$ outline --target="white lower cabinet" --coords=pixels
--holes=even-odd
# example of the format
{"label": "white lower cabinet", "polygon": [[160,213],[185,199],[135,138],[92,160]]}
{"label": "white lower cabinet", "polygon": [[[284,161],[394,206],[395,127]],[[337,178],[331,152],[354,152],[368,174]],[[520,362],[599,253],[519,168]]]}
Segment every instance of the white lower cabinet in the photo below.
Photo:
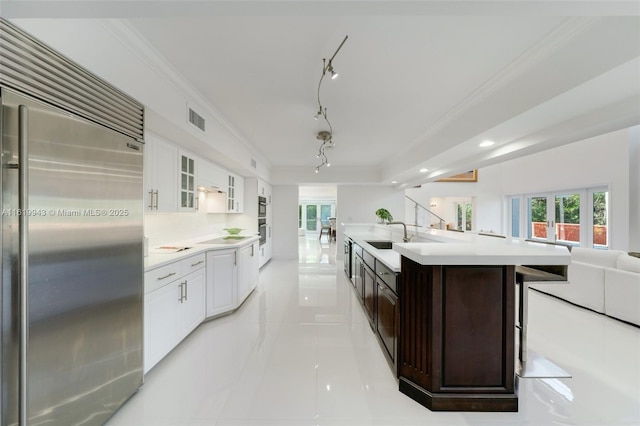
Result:
{"label": "white lower cabinet", "polygon": [[181,319],[181,329],[180,335],[185,336],[195,329],[205,318],[206,305],[205,288],[206,276],[205,269],[203,268],[188,275],[182,280],[184,293],[183,297]]}
{"label": "white lower cabinet", "polygon": [[233,311],[240,306],[257,285],[258,281],[259,264],[258,241],[249,245],[232,250],[221,250],[208,252],[207,257],[207,317],[212,317]]}
{"label": "white lower cabinet", "polygon": [[205,283],[204,254],[200,254],[145,272],[144,324],[144,372],[146,373],[165,356],[205,318]]}
{"label": "white lower cabinet", "polygon": [[234,248],[233,250],[225,250],[211,251],[207,253],[206,268],[207,268],[206,313],[207,317],[215,316],[235,309],[236,302],[237,252]]}
{"label": "white lower cabinet", "polygon": [[144,328],[144,372],[147,372],[168,353],[177,343],[177,339],[179,327],[179,317],[180,307],[177,303],[180,295],[180,288],[179,283],[171,283],[151,293],[145,295]]}
{"label": "white lower cabinet", "polygon": [[254,290],[257,285],[258,281],[259,262],[258,241],[248,246],[239,249],[238,288],[238,305],[242,304],[248,295]]}
{"label": "white lower cabinet", "polygon": [[162,359],[206,318],[214,317],[237,309],[255,288],[258,282],[259,261],[258,242],[233,249],[211,250],[145,272],[144,323],[144,373],[146,373]]}

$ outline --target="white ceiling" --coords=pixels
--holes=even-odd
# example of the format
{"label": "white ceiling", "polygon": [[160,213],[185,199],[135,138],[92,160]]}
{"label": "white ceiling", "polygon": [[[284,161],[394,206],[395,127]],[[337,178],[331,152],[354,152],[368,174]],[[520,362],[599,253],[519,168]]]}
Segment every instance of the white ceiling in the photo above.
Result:
{"label": "white ceiling", "polygon": [[[313,169],[319,162],[317,132],[329,128],[313,118],[318,109],[316,92],[322,69],[322,59],[331,57],[346,34],[348,39],[332,63],[341,74],[337,80],[324,79],[320,97],[333,127],[335,147],[327,151],[333,167],[321,169],[320,181],[333,182],[332,172],[351,168],[375,170],[380,182],[413,185],[640,123],[640,3],[636,1],[560,1],[556,2],[506,1],[279,1],[227,2],[123,2],[109,9],[115,18],[126,18],[128,22],[272,165],[272,170]],[[492,148],[481,149],[476,145],[486,138],[497,142]],[[422,167],[430,169],[426,174],[417,172]]]}

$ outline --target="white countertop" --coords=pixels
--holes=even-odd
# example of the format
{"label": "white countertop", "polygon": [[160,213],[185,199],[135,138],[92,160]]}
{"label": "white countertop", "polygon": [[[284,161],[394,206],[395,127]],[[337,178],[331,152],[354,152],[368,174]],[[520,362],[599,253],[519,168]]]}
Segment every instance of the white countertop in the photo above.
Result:
{"label": "white countertop", "polygon": [[368,241],[387,241],[391,239],[387,236],[373,231],[366,230],[362,230],[346,231],[343,233],[369,253],[375,257],[394,272],[400,272],[400,255],[397,251],[389,249],[378,249],[365,242]]}
{"label": "white countertop", "polygon": [[259,236],[247,236],[243,239],[233,243],[213,244],[201,244],[197,241],[207,241],[216,238],[223,237],[226,235],[215,235],[213,236],[203,237],[193,240],[179,242],[171,245],[178,247],[190,247],[189,249],[171,253],[153,253],[154,248],[150,248],[149,255],[144,257],[144,266],[145,272],[175,261],[212,250],[216,250],[235,249],[252,243],[259,240]]}
{"label": "white countertop", "polygon": [[504,239],[500,241],[490,241],[484,242],[480,240],[472,242],[448,243],[393,243],[393,249],[402,255],[422,265],[567,265],[571,263],[571,255],[566,247],[522,241],[518,239]]}
{"label": "white countertop", "polygon": [[[517,238],[499,238],[467,232],[462,233],[433,229],[423,230],[414,238],[422,241],[403,243],[397,229],[393,232],[386,225],[368,224],[342,224],[345,228],[344,234],[394,271],[400,273],[400,257],[404,256],[422,265],[567,265],[571,263],[570,251],[565,247],[525,241]],[[365,241],[394,241],[393,250],[377,249]],[[408,234],[413,235],[414,231],[408,226]]]}

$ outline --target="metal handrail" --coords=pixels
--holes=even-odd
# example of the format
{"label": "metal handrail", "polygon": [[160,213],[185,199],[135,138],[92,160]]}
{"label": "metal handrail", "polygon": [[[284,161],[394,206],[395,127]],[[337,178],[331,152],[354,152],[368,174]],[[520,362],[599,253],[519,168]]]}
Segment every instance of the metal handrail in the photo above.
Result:
{"label": "metal handrail", "polygon": [[443,225],[445,221],[446,220],[442,218],[421,204],[410,197],[406,195],[405,196],[406,198],[415,204],[414,223],[415,221],[414,226],[419,226],[418,223],[418,207],[419,207],[426,211],[426,212],[439,219],[439,221],[440,229],[444,229]]}

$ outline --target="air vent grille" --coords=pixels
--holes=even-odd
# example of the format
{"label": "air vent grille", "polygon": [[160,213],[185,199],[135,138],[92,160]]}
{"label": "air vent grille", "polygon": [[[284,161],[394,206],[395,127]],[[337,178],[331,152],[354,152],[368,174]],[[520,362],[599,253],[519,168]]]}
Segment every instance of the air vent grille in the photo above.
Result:
{"label": "air vent grille", "polygon": [[4,19],[0,18],[0,85],[10,88],[56,106],[67,111],[142,141],[144,132],[144,109],[142,105],[122,92],[32,37]]}
{"label": "air vent grille", "polygon": [[251,164],[252,168],[256,169],[255,168],[257,167],[257,163],[255,159],[251,158]]}
{"label": "air vent grille", "polygon": [[205,130],[205,119],[193,110],[194,109],[188,108],[189,114],[189,122],[197,127],[204,132]]}

